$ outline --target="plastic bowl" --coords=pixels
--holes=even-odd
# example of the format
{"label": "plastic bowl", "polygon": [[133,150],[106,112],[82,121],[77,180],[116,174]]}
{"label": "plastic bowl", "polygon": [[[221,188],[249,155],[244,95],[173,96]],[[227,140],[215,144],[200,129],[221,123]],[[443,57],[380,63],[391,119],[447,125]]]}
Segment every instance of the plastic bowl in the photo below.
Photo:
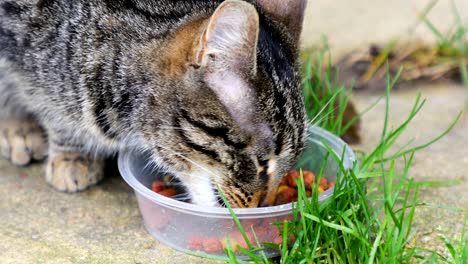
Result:
{"label": "plastic bowl", "polygon": [[[199,250],[206,253],[218,255],[225,255],[223,249],[226,245],[223,240],[228,234],[234,247],[238,244],[245,247],[245,243],[228,209],[220,208],[203,207],[167,198],[152,191],[150,186],[153,181],[167,175],[163,172],[149,169],[148,158],[141,154],[137,155],[129,149],[120,153],[118,161],[119,170],[125,181],[134,189],[145,226],[149,233],[161,242],[175,249],[186,252]],[[295,167],[318,173],[323,163],[327,159],[323,176],[329,181],[334,181],[340,169],[336,161],[331,157],[322,142],[326,142],[339,157],[343,157],[342,163],[345,169],[352,168],[355,156],[351,149],[338,137],[318,127],[309,127],[310,136],[305,152]],[[250,239],[255,245],[251,232],[252,225],[260,242],[278,242],[278,230],[271,223],[292,219],[292,203],[277,206],[258,208],[245,208],[233,209],[247,233]],[[334,188],[331,188],[319,195],[319,202],[323,202],[333,194]],[[280,255],[278,251],[268,248],[265,252],[268,258]],[[247,259],[249,258],[237,252],[239,259]]]}

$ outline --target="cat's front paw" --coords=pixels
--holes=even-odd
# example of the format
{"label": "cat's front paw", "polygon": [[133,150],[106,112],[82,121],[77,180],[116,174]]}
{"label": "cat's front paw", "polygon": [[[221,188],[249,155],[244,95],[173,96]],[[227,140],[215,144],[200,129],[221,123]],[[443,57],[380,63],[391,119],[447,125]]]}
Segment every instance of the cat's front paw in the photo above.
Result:
{"label": "cat's front paw", "polygon": [[52,154],[48,161],[46,169],[46,181],[59,191],[71,192],[75,192],[83,190],[98,183],[103,178],[104,170],[104,160],[96,160],[79,154],[71,153],[59,153],[57,154]]}
{"label": "cat's front paw", "polygon": [[34,120],[21,120],[12,119],[8,120],[0,120],[0,147],[1,155],[6,159],[10,160],[13,164],[21,166],[27,165],[34,160],[40,161],[46,157],[48,147],[44,131]]}

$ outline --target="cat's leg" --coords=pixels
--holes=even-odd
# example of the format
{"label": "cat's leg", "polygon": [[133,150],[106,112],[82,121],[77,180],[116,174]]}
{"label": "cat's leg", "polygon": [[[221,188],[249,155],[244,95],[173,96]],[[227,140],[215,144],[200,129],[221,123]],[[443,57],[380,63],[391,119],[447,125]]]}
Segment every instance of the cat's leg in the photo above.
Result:
{"label": "cat's leg", "polygon": [[3,72],[0,69],[0,155],[9,160],[16,165],[26,165],[35,160],[42,160],[46,157],[47,151],[47,141],[44,131],[35,118],[26,109],[20,102],[16,95],[17,84]]}
{"label": "cat's leg", "polygon": [[98,183],[104,176],[104,168],[105,164],[104,159],[95,158],[90,155],[81,153],[81,147],[75,143],[71,142],[69,138],[62,134],[64,132],[58,132],[49,129],[49,156],[46,168],[46,181],[59,191],[72,192],[81,191],[89,187]]}
{"label": "cat's leg", "polygon": [[35,120],[31,117],[23,117],[11,116],[4,118],[6,117],[0,119],[0,147],[1,155],[16,165],[23,166],[28,164],[34,160],[40,161],[46,157],[47,151],[47,141],[43,130]]}

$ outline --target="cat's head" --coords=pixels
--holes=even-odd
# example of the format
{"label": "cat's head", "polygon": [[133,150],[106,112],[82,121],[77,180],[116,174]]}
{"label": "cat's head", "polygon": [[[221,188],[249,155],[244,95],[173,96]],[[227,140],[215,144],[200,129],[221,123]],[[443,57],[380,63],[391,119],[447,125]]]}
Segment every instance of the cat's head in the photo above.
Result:
{"label": "cat's head", "polygon": [[277,188],[285,172],[289,170],[302,152],[306,136],[306,121],[297,56],[297,51],[306,0],[260,0],[255,3],[256,7],[246,2],[229,0],[222,3],[210,17],[197,19],[174,33],[166,51],[158,55],[161,59],[159,70],[172,77],[166,82],[174,88],[166,121],[161,125],[167,129],[159,129],[153,140],[158,141],[155,145],[155,158],[176,174],[188,191],[193,203],[210,206],[219,206],[222,202],[216,188],[219,186],[233,207],[253,207],[271,205],[274,201]]}

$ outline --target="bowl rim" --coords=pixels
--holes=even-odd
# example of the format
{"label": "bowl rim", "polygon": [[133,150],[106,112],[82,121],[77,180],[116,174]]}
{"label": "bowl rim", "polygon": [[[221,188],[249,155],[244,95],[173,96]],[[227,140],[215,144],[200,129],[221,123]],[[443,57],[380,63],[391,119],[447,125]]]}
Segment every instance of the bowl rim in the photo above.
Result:
{"label": "bowl rim", "polygon": [[[163,196],[152,191],[141,183],[134,177],[129,165],[129,158],[133,151],[130,149],[123,149],[118,156],[118,168],[120,173],[127,184],[130,185],[137,195],[142,195],[147,199],[161,206],[167,207],[174,210],[194,215],[224,218],[233,218],[228,208],[208,207],[201,206],[179,201]],[[275,206],[254,208],[233,208],[235,215],[239,218],[257,218],[277,216],[290,214],[293,207],[297,202]],[[345,169],[351,169],[356,159],[355,154],[349,145],[345,143],[342,139],[324,129],[317,126],[311,125],[308,130],[310,135],[314,134],[325,140],[333,150],[346,148],[344,157],[348,157],[350,166],[345,166]],[[319,195],[319,204],[333,196],[334,186]],[[311,140],[323,146],[323,143],[318,139]],[[343,153],[335,153],[340,157]]]}

